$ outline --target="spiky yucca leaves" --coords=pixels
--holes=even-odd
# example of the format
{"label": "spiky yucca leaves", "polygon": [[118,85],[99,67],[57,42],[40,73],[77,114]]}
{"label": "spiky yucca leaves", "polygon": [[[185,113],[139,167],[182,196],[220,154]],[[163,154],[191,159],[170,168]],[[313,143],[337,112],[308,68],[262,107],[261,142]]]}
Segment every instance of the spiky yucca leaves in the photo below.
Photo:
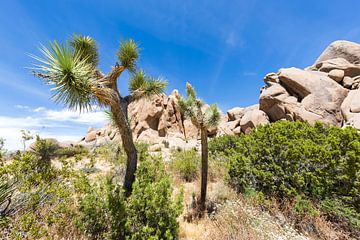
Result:
{"label": "spiky yucca leaves", "polygon": [[95,67],[98,65],[99,61],[99,57],[97,45],[95,41],[95,40],[88,36],[76,35],[75,33],[70,41],[71,47],[75,50],[75,54],[77,54],[80,56],[81,60],[86,60],[86,62],[94,66]]}
{"label": "spiky yucca leaves", "polygon": [[132,40],[123,41],[117,53],[119,62],[114,65],[109,73],[105,75],[96,67],[98,60],[98,56],[95,41],[88,37],[76,36],[64,45],[58,44],[57,42],[51,43],[49,48],[41,47],[43,58],[33,57],[41,63],[35,69],[35,75],[44,79],[47,84],[54,85],[54,98],[56,102],[63,102],[69,109],[87,110],[91,110],[91,106],[94,104],[109,108],[116,121],[116,125],[121,135],[123,147],[128,157],[124,185],[127,197],[131,193],[134,180],[137,163],[137,152],[133,141],[131,128],[129,122],[127,110],[128,104],[140,97],[161,93],[167,84],[164,81],[148,77],[144,77],[144,82],[139,84],[138,79],[130,82],[130,88],[134,90],[135,95],[123,96],[119,91],[117,83],[118,79],[125,69],[132,74],[136,73],[136,64],[139,54],[139,49],[136,43]]}
{"label": "spiky yucca leaves", "polygon": [[115,118],[113,114],[110,110],[104,110],[104,113],[107,119],[110,124],[115,125]]}
{"label": "spiky yucca leaves", "polygon": [[117,53],[118,58],[122,66],[127,69],[131,72],[134,72],[136,69],[136,62],[139,56],[139,48],[135,41],[130,39],[131,40],[126,40],[121,43],[119,49]]}
{"label": "spiky yucca leaves", "polygon": [[209,108],[204,109],[204,102],[200,99],[198,99],[195,90],[190,83],[186,83],[186,88],[187,98],[182,98],[178,101],[178,105],[185,117],[190,118],[195,126],[199,128],[202,127],[208,128],[217,126],[220,120],[221,116],[220,112],[216,104],[212,104]]}
{"label": "spiky yucca leaves", "polygon": [[15,182],[8,179],[4,176],[3,176],[1,177],[0,178],[0,220],[2,217],[6,217],[8,212],[9,206],[11,203],[11,199],[12,195],[16,188],[16,186]]}
{"label": "spiky yucca leaves", "polygon": [[161,79],[157,79],[147,76],[146,75],[143,70],[139,70],[141,71],[135,72],[132,76],[132,77],[129,82],[129,91],[134,98],[140,98],[144,96],[147,97],[149,96],[161,94],[167,85],[166,81]]}
{"label": "spiky yucca leaves", "polygon": [[204,121],[208,127],[216,127],[219,123],[221,116],[221,114],[216,104],[211,104],[209,108],[205,111],[204,117]]}
{"label": "spiky yucca leaves", "polygon": [[52,97],[56,103],[63,103],[69,107],[70,109],[83,111],[84,110],[90,110],[94,99],[92,95],[92,88],[94,88],[94,84],[95,70],[92,65],[87,62],[87,58],[83,58],[80,53],[75,53],[71,46],[68,44],[60,44],[55,41],[49,44],[49,48],[42,46],[40,50],[43,56],[43,58],[31,55],[34,59],[40,62],[40,64],[36,65],[34,69],[37,75],[44,79],[45,82],[49,85],[55,86],[51,89],[53,93]]}

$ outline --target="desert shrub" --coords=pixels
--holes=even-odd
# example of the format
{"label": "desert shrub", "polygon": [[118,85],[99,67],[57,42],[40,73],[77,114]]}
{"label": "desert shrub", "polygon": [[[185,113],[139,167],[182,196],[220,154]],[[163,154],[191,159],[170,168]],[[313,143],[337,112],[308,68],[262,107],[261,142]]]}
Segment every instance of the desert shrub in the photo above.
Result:
{"label": "desert shrub", "polygon": [[2,162],[2,160],[5,153],[4,148],[3,150],[4,144],[4,139],[0,138],[0,165]]}
{"label": "desert shrub", "polygon": [[211,141],[209,141],[209,150],[210,154],[214,156],[219,155],[227,155],[228,151],[231,151],[231,149],[235,149],[237,144],[239,140],[239,138],[238,136],[230,135],[223,135],[223,136],[211,139]]}
{"label": "desert shrub", "polygon": [[140,143],[136,143],[136,147],[137,151],[138,159],[140,162],[145,160],[148,159],[149,155],[148,151],[149,145],[147,143],[139,142]]}
{"label": "desert shrub", "polygon": [[55,154],[59,157],[72,157],[78,155],[86,155],[89,153],[88,149],[81,145],[75,145],[73,146],[62,148],[57,149],[56,153]]}
{"label": "desert shrub", "polygon": [[37,166],[40,170],[43,168],[50,167],[48,166],[52,163],[50,161],[52,157],[56,156],[56,152],[59,148],[58,142],[54,139],[43,139],[38,136],[36,136],[36,140],[34,144],[31,148],[31,151],[37,158],[38,163]]}
{"label": "desert shrub", "polygon": [[47,238],[51,237],[50,229],[57,232],[58,237],[65,236],[72,229],[76,229],[72,222],[74,215],[76,215],[76,205],[74,196],[82,192],[74,186],[76,186],[75,182],[82,177],[70,169],[71,166],[55,169],[50,166],[40,169],[38,166],[38,157],[30,152],[16,154],[11,163],[0,168],[0,175],[16,182],[16,190],[12,196],[11,212],[8,223],[12,238],[23,239],[34,239]]}
{"label": "desert shrub", "polygon": [[360,134],[353,128],[342,129],[335,127],[328,127],[322,124],[318,123],[313,126],[303,122],[296,122],[282,121],[256,128],[248,135],[242,135],[238,137],[221,137],[210,142],[210,152],[225,159],[229,162],[229,171],[230,181],[238,190],[243,191],[250,188],[263,193],[267,196],[275,197],[280,199],[287,198],[294,198],[300,195],[310,199],[321,201],[328,198],[333,199],[339,199],[343,205],[356,209],[360,209]]}
{"label": "desert shrub", "polygon": [[184,180],[189,182],[194,180],[197,176],[200,169],[200,157],[197,151],[195,150],[185,150],[183,151],[174,151],[172,152],[171,161],[170,165],[172,170],[177,174]]}
{"label": "desert shrub", "polygon": [[126,199],[120,188],[109,178],[98,186],[92,186],[90,191],[86,193],[80,202],[80,213],[77,219],[77,225],[82,232],[86,233],[89,238],[96,239],[175,239],[178,228],[177,218],[182,210],[182,199],[180,194],[175,200],[172,197],[172,189],[170,179],[165,173],[162,160],[148,158],[141,161],[136,174],[136,181],[134,182],[132,195]]}
{"label": "desert shrub", "polygon": [[80,214],[76,218],[76,224],[80,230],[84,232],[90,239],[124,239],[125,235],[125,205],[124,196],[119,187],[115,185],[111,178],[107,177],[100,185],[95,185],[91,186],[80,202],[79,210]]}
{"label": "desert shrub", "polygon": [[140,164],[136,174],[136,181],[134,182],[132,195],[128,198],[127,207],[127,218],[126,227],[129,235],[128,239],[173,239],[177,236],[178,226],[177,218],[182,211],[182,193],[177,196],[174,201],[172,197],[172,189],[170,179],[165,172],[164,166],[161,159],[153,158],[148,158]]}

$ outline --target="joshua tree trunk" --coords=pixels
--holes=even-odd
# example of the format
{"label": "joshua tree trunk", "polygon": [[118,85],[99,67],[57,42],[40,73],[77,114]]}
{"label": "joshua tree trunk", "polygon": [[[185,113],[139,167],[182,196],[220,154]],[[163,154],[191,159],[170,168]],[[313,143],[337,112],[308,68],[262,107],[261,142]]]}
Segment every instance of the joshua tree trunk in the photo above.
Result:
{"label": "joshua tree trunk", "polygon": [[204,211],[206,207],[206,199],[207,185],[208,165],[208,137],[207,130],[205,127],[201,127],[200,132],[201,130],[201,186],[200,205],[200,211]]}
{"label": "joshua tree trunk", "polygon": [[124,187],[126,196],[130,195],[132,191],[132,185],[135,180],[135,174],[137,166],[137,151],[133,139],[131,128],[128,119],[127,109],[130,99],[129,97],[122,98],[120,94],[117,87],[117,79],[123,70],[123,67],[115,66],[107,77],[110,78],[111,85],[109,87],[114,91],[116,96],[116,100],[111,104],[111,111],[114,117],[115,123],[119,131],[124,149],[127,156],[126,173],[125,172]]}
{"label": "joshua tree trunk", "polygon": [[119,104],[118,106],[112,106],[111,109],[113,115],[118,129],[120,133],[124,149],[127,156],[127,161],[124,185],[125,192],[128,197],[132,191],[132,185],[135,180],[135,174],[137,166],[137,151],[134,144],[131,130],[124,111]]}

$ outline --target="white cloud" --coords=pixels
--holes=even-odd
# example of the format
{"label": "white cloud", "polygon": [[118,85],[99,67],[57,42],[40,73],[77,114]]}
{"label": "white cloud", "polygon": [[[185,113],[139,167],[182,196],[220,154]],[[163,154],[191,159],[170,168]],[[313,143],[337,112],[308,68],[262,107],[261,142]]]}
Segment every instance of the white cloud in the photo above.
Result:
{"label": "white cloud", "polygon": [[33,108],[33,112],[39,112],[44,111],[47,109],[44,107],[39,107],[34,109]]}
{"label": "white cloud", "polygon": [[21,105],[15,105],[15,108],[28,110],[29,108],[29,106]]}
{"label": "white cloud", "polygon": [[5,139],[5,148],[11,150],[22,149],[21,136],[21,130],[23,129],[30,130],[34,135],[38,134],[42,137],[50,138],[55,138],[61,141],[79,141],[86,133],[86,129],[89,127],[102,127],[107,121],[105,114],[98,109],[92,112],[82,113],[66,110],[68,109],[57,110],[40,107],[33,109],[29,107],[21,105],[17,105],[19,109],[26,109],[28,115],[20,117],[4,116],[0,116],[0,137]]}
{"label": "white cloud", "polygon": [[44,111],[46,120],[49,120],[63,122],[73,122],[85,124],[102,124],[106,122],[106,118],[105,114],[101,111],[99,111],[82,113],[66,110],[68,109],[64,109],[59,111],[53,110],[46,110]]}

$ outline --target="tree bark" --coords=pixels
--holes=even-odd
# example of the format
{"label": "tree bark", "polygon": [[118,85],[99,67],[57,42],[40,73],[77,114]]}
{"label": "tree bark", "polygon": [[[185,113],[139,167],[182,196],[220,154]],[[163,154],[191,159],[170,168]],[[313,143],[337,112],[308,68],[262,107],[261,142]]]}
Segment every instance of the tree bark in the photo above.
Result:
{"label": "tree bark", "polygon": [[208,166],[208,135],[207,130],[205,127],[201,127],[200,132],[201,130],[201,186],[200,205],[200,210],[203,211],[206,209],[206,200],[207,186]]}
{"label": "tree bark", "polygon": [[133,182],[135,181],[135,174],[137,167],[137,151],[134,143],[132,134],[131,127],[128,120],[128,106],[130,97],[123,98],[120,94],[117,85],[117,79],[120,75],[124,69],[122,66],[116,65],[112,70],[107,76],[106,82],[110,88],[114,91],[116,96],[116,100],[111,105],[111,111],[114,117],[115,123],[119,131],[122,140],[122,144],[125,152],[127,156],[127,160],[124,184],[125,196],[131,196]]}
{"label": "tree bark", "polygon": [[114,116],[114,119],[122,140],[122,144],[124,148],[127,158],[126,170],[124,182],[124,187],[126,196],[130,195],[132,191],[132,185],[135,180],[135,174],[137,166],[137,151],[135,145],[133,141],[132,132],[126,116],[127,109],[123,109],[122,104],[120,103],[121,99],[117,105],[111,106],[111,111]]}

